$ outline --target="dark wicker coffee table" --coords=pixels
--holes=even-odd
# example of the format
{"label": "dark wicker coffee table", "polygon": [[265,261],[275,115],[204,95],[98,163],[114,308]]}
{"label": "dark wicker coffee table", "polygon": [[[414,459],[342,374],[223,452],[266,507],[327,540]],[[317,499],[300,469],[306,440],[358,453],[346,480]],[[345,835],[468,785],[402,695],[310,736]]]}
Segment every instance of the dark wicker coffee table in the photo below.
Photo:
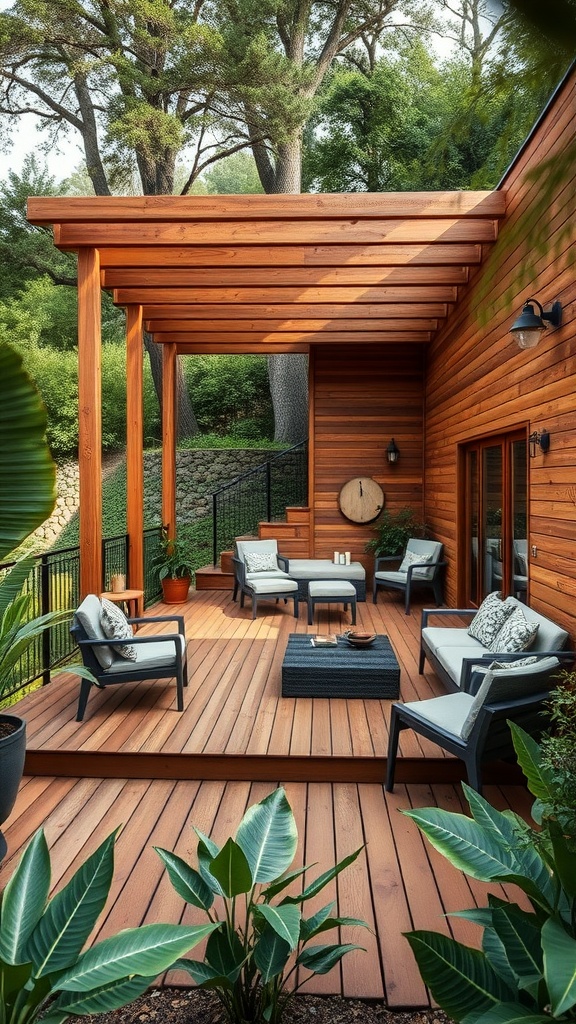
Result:
{"label": "dark wicker coffee table", "polygon": [[304,634],[290,634],[282,666],[282,695],[337,698],[370,698],[397,699],[399,695],[400,667],[387,635],[378,635],[372,646],[365,648],[353,648],[344,638],[339,638],[337,646],[316,648],[310,644],[311,636]]}

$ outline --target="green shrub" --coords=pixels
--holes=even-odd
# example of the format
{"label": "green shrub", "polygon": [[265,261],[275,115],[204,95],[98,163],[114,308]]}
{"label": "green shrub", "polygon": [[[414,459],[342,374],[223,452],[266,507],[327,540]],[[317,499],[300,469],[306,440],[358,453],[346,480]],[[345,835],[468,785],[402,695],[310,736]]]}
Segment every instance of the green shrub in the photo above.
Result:
{"label": "green shrub", "polygon": [[[543,1024],[551,1018],[569,1022],[576,1019],[576,859],[575,838],[562,815],[564,799],[555,775],[544,763],[540,746],[528,735],[511,722],[516,753],[535,801],[532,816],[541,829],[536,831],[510,811],[500,812],[467,786],[463,786],[473,818],[435,808],[404,812],[415,821],[434,847],[456,867],[480,881],[516,885],[526,894],[533,910],[527,912],[516,904],[489,894],[487,907],[458,912],[458,916],[471,920],[483,928],[482,950],[470,948],[442,934],[419,930],[407,934],[422,977],[437,1002],[454,1020],[468,1024]],[[572,793],[572,810],[576,801],[576,794]]]}
{"label": "green shrub", "polygon": [[405,507],[396,512],[391,512],[385,509],[372,529],[376,536],[366,544],[365,551],[373,553],[376,557],[402,555],[410,538],[427,537],[427,528],[417,516],[414,510],[409,507]]}
{"label": "green shrub", "polygon": [[[293,992],[303,983],[302,968],[311,973],[324,974],[337,964],[348,951],[362,947],[350,944],[306,945],[316,936],[342,925],[367,926],[362,920],[332,917],[333,902],[306,919],[300,905],[314,897],[360,854],[360,848],[309,884],[296,896],[285,896],[277,903],[271,902],[303,875],[307,868],[290,870],[297,846],[296,824],[284,791],[280,787],[247,811],[237,830],[235,839],[229,838],[221,849],[198,830],[197,870],[171,852],[157,848],[176,891],[187,903],[205,912],[209,921],[220,925],[207,941],[204,961],[178,960],[173,966],[188,972],[198,986],[215,990],[231,1024],[277,1024]],[[285,986],[289,978],[293,984],[297,971],[301,979],[288,991]]]}
{"label": "green shrub", "polygon": [[269,388],[266,357],[254,355],[198,355],[187,358],[184,362],[185,374],[198,424],[202,430],[219,434],[236,433],[244,420],[251,421],[249,428],[251,437],[273,437],[273,414]]}

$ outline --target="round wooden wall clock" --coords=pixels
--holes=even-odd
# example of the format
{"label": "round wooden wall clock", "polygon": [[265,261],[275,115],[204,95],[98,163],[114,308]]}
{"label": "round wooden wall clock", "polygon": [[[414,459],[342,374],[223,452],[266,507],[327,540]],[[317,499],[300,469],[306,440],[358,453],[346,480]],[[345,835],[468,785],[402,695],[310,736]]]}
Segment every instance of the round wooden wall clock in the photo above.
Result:
{"label": "round wooden wall clock", "polygon": [[339,507],[343,515],[349,520],[356,523],[370,523],[376,519],[384,507],[384,494],[379,484],[373,479],[369,477],[355,477],[344,484],[339,493]]}

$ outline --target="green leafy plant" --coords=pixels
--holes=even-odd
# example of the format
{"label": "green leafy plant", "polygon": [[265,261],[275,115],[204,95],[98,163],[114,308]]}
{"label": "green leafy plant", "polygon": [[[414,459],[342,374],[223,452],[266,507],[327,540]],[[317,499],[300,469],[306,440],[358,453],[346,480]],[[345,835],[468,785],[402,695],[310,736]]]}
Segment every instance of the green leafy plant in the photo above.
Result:
{"label": "green leafy plant", "polygon": [[33,1024],[51,1003],[42,1018],[43,1024],[62,1024],[72,1015],[83,1015],[111,1010],[124,1006],[145,991],[157,975],[166,970],[173,960],[214,931],[216,924],[190,926],[159,924],[125,930],[81,952],[106,902],[112,881],[115,832],[84,862],[66,885],[50,899],[50,858],[44,834],[41,829],[31,840],[3,893],[0,932],[0,1019],[3,1024]]}
{"label": "green leafy plant", "polygon": [[[306,919],[300,905],[314,897],[360,854],[361,847],[306,886],[298,895],[284,895],[277,904],[271,901],[297,882],[308,868],[290,869],[296,850],[297,834],[295,820],[283,789],[277,789],[262,801],[248,809],[233,839],[229,838],[221,849],[196,828],[199,839],[197,851],[198,870],[171,852],[157,848],[176,891],[187,902],[204,911],[211,923],[218,922],[218,928],[208,939],[204,961],[179,960],[173,965],[188,972],[198,986],[215,990],[231,1023],[265,1022],[277,1024],[292,994],[302,982],[291,984],[291,991],[287,991],[287,981],[303,968],[312,973],[325,974],[348,952],[361,947],[351,944],[307,945],[313,938],[340,925],[367,926],[360,919],[331,917],[334,904],[330,903]],[[223,906],[224,916],[219,920],[217,906]]]}
{"label": "green leafy plant", "polygon": [[391,556],[403,554],[409,539],[416,537],[423,538],[427,536],[427,527],[417,516],[413,509],[406,506],[395,513],[385,509],[372,529],[376,536],[365,545],[365,551],[372,553],[377,557],[386,555]]}
{"label": "green leafy plant", "polygon": [[160,580],[167,578],[178,578],[191,577],[195,569],[193,555],[187,542],[179,538],[170,538],[166,527],[162,527],[160,542],[160,550],[154,561],[153,566],[157,573]]}
{"label": "green leafy plant", "polygon": [[532,814],[541,831],[536,830],[510,811],[499,812],[469,786],[464,788],[473,818],[436,808],[405,812],[414,820],[435,848],[460,870],[481,881],[516,884],[527,895],[532,908],[529,912],[512,903],[489,895],[488,906],[458,913],[483,927],[482,950],[472,949],[442,934],[419,930],[406,934],[422,976],[436,1001],[454,1020],[468,1024],[543,1024],[553,1018],[563,1021],[576,1020],[576,855],[573,835],[566,834],[557,812],[559,793],[554,772],[545,765],[539,744],[511,722],[517,756],[535,800]]}

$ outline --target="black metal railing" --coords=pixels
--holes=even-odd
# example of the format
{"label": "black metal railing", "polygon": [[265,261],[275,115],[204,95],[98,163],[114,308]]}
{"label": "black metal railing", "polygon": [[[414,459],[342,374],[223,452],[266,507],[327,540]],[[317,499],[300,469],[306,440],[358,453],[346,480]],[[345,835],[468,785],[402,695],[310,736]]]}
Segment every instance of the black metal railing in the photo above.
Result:
{"label": "black metal railing", "polygon": [[256,533],[259,522],[285,519],[286,506],[306,506],[308,501],[307,460],[307,442],[305,441],[278,454],[265,463],[237,477],[213,494],[213,565],[217,564],[221,552],[230,548],[236,537]]}
{"label": "black metal railing", "polygon": [[[31,570],[21,592],[31,595],[29,616],[32,618],[60,610],[74,610],[80,602],[80,551],[79,546],[51,551],[34,557]],[[40,679],[44,685],[50,681],[50,672],[70,660],[76,646],[70,634],[70,621],[66,620],[48,628],[28,647],[13,669],[2,699],[9,700]],[[152,603],[160,596],[161,589],[157,574],[153,572],[152,563],[159,549],[160,528],[152,528],[144,531],[144,605]],[[108,589],[111,572],[126,572],[128,539],[126,535],[103,539],[102,546],[103,577],[101,584],[102,590]],[[13,566],[13,562],[0,565],[0,579]]]}

